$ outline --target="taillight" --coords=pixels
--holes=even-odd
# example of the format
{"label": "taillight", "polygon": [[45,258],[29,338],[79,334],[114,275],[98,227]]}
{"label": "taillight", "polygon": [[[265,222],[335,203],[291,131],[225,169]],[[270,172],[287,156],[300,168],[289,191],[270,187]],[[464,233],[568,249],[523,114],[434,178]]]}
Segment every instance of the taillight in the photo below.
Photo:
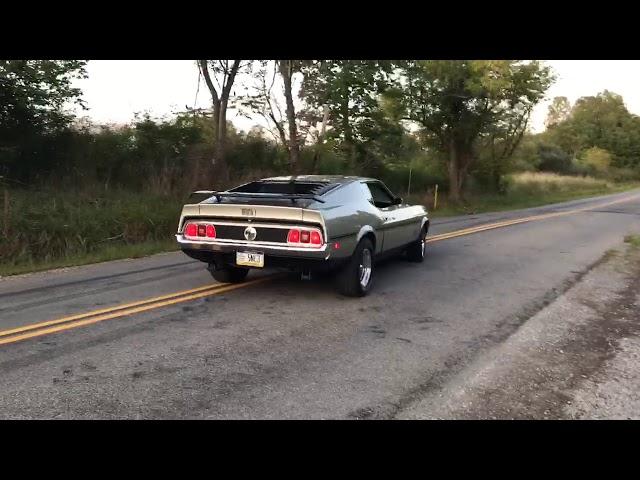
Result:
{"label": "taillight", "polygon": [[320,245],[322,244],[322,240],[321,235],[320,233],[316,231],[312,231],[310,237],[310,243],[314,245]]}
{"label": "taillight", "polygon": [[298,246],[311,247],[320,247],[323,243],[322,236],[321,232],[317,230],[295,229],[291,229],[288,233],[287,238],[287,243]]}
{"label": "taillight", "polygon": [[209,239],[216,239],[216,230],[214,225],[194,223],[187,223],[184,227],[183,232],[186,237],[195,238],[202,237],[206,237]]}
{"label": "taillight", "polygon": [[197,235],[197,225],[193,223],[189,223],[185,226],[184,231],[185,235],[189,236],[194,237]]}
{"label": "taillight", "polygon": [[300,243],[300,230],[295,229],[291,229],[288,233],[287,242],[290,243]]}

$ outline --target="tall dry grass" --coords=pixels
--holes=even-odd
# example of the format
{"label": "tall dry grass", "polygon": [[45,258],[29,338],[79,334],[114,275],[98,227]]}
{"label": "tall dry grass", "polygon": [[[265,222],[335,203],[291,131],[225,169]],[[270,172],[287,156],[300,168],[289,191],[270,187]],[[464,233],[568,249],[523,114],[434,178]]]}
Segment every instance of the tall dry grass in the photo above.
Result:
{"label": "tall dry grass", "polygon": [[606,180],[585,176],[573,176],[542,172],[523,172],[510,175],[505,178],[505,189],[503,193],[482,192],[474,191],[466,193],[464,201],[457,203],[451,203],[443,191],[439,196],[437,209],[433,210],[434,196],[432,190],[422,193],[411,194],[408,199],[412,203],[418,203],[426,206],[434,216],[444,216],[476,213],[533,207],[548,204],[621,191],[638,185],[631,183],[621,184]]}
{"label": "tall dry grass", "polygon": [[548,172],[523,172],[507,176],[507,192],[512,194],[519,193],[540,194],[566,192],[574,192],[607,189],[613,187],[612,183],[606,180],[587,176],[571,176]]}

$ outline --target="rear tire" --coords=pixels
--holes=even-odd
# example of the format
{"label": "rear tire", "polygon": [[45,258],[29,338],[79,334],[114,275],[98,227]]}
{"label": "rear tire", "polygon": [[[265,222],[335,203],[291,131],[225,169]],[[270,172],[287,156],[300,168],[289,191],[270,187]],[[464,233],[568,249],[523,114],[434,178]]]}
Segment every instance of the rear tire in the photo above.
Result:
{"label": "rear tire", "polygon": [[208,269],[215,280],[221,283],[239,283],[243,282],[246,278],[250,269],[244,268],[230,266],[226,266],[217,270],[214,265],[210,263]]}
{"label": "rear tire", "polygon": [[337,279],[337,283],[338,291],[345,296],[356,297],[364,297],[371,289],[373,278],[374,268],[373,257],[374,253],[373,244],[367,237],[359,242],[352,256],[347,263],[338,274]]}
{"label": "rear tire", "polygon": [[426,245],[427,229],[423,227],[421,230],[419,239],[408,246],[406,251],[407,257],[409,261],[417,263],[421,263],[424,261],[426,253]]}

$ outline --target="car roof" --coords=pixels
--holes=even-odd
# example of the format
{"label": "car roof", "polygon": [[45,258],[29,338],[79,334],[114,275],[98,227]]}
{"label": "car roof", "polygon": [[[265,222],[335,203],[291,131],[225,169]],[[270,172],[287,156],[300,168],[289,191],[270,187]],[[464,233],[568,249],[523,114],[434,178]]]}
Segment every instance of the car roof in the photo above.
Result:
{"label": "car roof", "polygon": [[295,176],[283,176],[264,178],[258,181],[273,182],[309,182],[316,183],[339,184],[344,184],[356,181],[374,181],[375,179],[357,176],[333,175],[299,175]]}

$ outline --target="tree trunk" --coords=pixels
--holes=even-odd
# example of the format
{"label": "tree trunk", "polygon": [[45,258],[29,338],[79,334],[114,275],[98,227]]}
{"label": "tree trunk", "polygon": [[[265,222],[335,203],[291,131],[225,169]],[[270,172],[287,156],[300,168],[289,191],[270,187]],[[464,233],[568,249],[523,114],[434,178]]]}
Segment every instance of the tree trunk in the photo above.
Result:
{"label": "tree trunk", "polygon": [[314,174],[318,173],[318,167],[320,150],[320,146],[323,142],[326,130],[326,126],[328,121],[329,115],[329,107],[325,104],[323,108],[323,120],[321,125],[321,129],[316,145],[313,159],[312,172]]}
{"label": "tree trunk", "polygon": [[[207,60],[198,60],[199,69],[205,80],[206,85],[209,90],[212,97],[213,113],[212,121],[213,123],[213,138],[217,150],[218,145],[221,107],[221,102],[210,75]],[[217,152],[212,159],[212,163],[214,166],[214,171],[216,162]]]}
{"label": "tree trunk", "polygon": [[291,59],[286,61],[280,61],[280,69],[284,84],[284,91],[286,102],[286,112],[289,134],[289,157],[291,173],[293,175],[298,174],[299,162],[299,147],[298,134],[292,95],[292,82],[293,68]]}
{"label": "tree trunk", "polygon": [[342,99],[342,103],[340,107],[342,116],[341,122],[344,135],[344,150],[350,163],[354,166],[356,165],[355,160],[355,147],[352,130],[350,122],[349,99],[348,92],[345,91],[345,94]]}
{"label": "tree trunk", "polygon": [[213,136],[214,142],[218,143],[219,133],[220,119],[221,101],[213,101],[213,114],[212,118],[213,126]]}
{"label": "tree trunk", "polygon": [[349,86],[351,84],[352,80],[350,72],[351,62],[347,60],[344,63],[341,75],[342,79],[342,86],[340,90],[340,103],[339,110],[342,118],[340,120],[341,125],[343,132],[343,150],[347,156],[349,163],[354,167],[358,166],[356,163],[355,144],[353,136],[353,131],[351,123],[351,114],[349,106],[350,97]]}
{"label": "tree trunk", "polygon": [[451,140],[449,147],[449,160],[448,164],[449,180],[449,199],[455,203],[459,202],[461,198],[460,184],[459,157],[459,152],[456,144],[454,140]]}
{"label": "tree trunk", "polygon": [[471,147],[463,142],[458,142],[453,138],[449,144],[449,162],[448,166],[450,186],[449,193],[449,198],[454,202],[460,202],[463,198],[463,188],[469,167],[473,159],[473,153]]}
{"label": "tree trunk", "polygon": [[226,120],[227,100],[222,100],[218,108],[218,132],[216,140],[214,159],[214,173],[216,180],[220,182],[224,185],[229,181],[230,177],[226,160]]}
{"label": "tree trunk", "polygon": [[213,124],[215,147],[214,156],[212,160],[215,180],[224,184],[228,183],[230,178],[230,174],[226,160],[226,113],[228,101],[234,81],[240,66],[241,60],[234,60],[233,64],[229,72],[225,73],[225,77],[222,82],[222,90],[219,96],[210,76],[207,60],[198,60],[199,66],[212,97],[213,109]]}

